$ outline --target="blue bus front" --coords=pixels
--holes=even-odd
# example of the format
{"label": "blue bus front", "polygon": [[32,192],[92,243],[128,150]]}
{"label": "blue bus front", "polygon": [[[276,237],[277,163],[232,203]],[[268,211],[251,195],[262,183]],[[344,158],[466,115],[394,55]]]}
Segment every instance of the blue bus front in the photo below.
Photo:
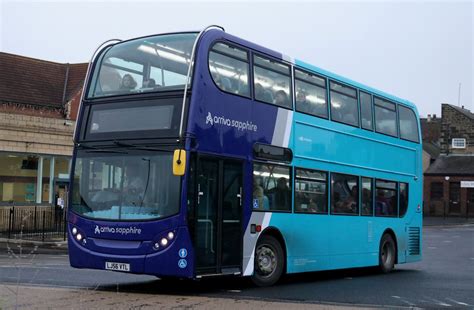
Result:
{"label": "blue bus front", "polygon": [[98,51],[92,62],[84,90],[76,132],[68,224],[68,234],[70,263],[73,267],[101,269],[166,276],[193,277],[193,264],[194,260],[190,236],[182,206],[186,206],[184,191],[185,178],[173,175],[172,164],[173,150],[182,147],[184,142],[178,138],[183,114],[183,97],[193,46],[198,33],[178,33],[136,39],[109,45]]}

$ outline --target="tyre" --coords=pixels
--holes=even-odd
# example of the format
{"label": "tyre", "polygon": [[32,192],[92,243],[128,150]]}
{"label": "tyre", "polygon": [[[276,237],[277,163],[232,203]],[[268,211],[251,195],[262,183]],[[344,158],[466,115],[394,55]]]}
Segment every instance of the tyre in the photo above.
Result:
{"label": "tyre", "polygon": [[280,242],[275,238],[268,235],[264,235],[259,240],[255,249],[254,268],[254,272],[251,280],[258,286],[270,286],[276,283],[280,278],[283,273],[285,262],[284,253]]}
{"label": "tyre", "polygon": [[387,273],[391,272],[394,268],[397,253],[395,243],[391,235],[386,233],[383,236],[380,243],[379,252],[379,268],[382,273]]}

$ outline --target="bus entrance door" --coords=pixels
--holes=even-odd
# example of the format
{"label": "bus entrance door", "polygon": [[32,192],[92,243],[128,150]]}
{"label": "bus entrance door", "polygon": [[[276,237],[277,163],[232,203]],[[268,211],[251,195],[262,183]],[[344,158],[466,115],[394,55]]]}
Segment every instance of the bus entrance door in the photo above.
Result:
{"label": "bus entrance door", "polygon": [[239,274],[241,270],[241,243],[242,233],[241,229],[242,207],[242,164],[239,162],[220,159],[200,158],[197,163],[196,194],[194,233],[194,241],[196,249],[196,268],[197,274]]}

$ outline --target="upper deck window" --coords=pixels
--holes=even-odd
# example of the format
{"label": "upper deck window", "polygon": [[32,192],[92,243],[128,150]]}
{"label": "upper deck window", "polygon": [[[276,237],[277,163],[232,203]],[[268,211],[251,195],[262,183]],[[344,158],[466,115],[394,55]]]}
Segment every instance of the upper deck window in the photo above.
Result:
{"label": "upper deck window", "polygon": [[418,128],[417,119],[414,112],[410,109],[406,107],[399,105],[399,119],[400,135],[402,139],[404,139],[415,142],[419,142]]}
{"label": "upper deck window", "polygon": [[396,111],[396,105],[388,101],[376,97],[374,98],[375,110],[375,127],[377,132],[385,134],[392,136],[397,137]]}
{"label": "upper deck window", "polygon": [[359,126],[359,121],[357,101],[357,93],[356,89],[331,81],[330,84],[331,94],[330,92],[331,100],[331,119],[335,121],[355,126]]}
{"label": "upper deck window", "polygon": [[288,65],[272,60],[258,56],[254,56],[254,87],[255,99],[261,101],[277,105],[278,106],[288,108],[292,108],[292,102],[290,69]]}
{"label": "upper deck window", "polygon": [[222,43],[215,43],[213,46],[209,54],[209,69],[213,79],[216,84],[221,90],[246,97],[250,97],[249,74],[249,68],[248,53],[244,50]]}
{"label": "upper deck window", "polygon": [[186,78],[193,45],[197,35],[196,33],[182,33],[142,38],[117,44],[109,48],[98,61],[95,67],[88,92],[88,98],[111,96],[135,93],[152,92],[167,90],[183,89],[186,82]]}
{"label": "upper deck window", "polygon": [[326,118],[328,117],[326,82],[324,78],[296,69],[295,70],[295,79],[296,101],[296,110],[305,113]]}
{"label": "upper deck window", "polygon": [[373,130],[372,115],[372,96],[369,94],[361,91],[360,94],[360,102],[361,118],[361,122],[362,128],[370,130]]}

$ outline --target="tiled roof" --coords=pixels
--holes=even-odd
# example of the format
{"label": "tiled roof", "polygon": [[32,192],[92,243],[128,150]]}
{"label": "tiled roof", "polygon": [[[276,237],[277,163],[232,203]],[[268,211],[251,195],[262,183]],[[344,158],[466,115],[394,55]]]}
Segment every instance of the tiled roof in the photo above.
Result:
{"label": "tiled roof", "polygon": [[433,158],[437,158],[439,155],[441,150],[439,146],[433,143],[423,141],[422,147],[424,151],[425,151]]}
{"label": "tiled roof", "polygon": [[470,155],[440,155],[435,161],[427,170],[425,173],[427,175],[474,175],[474,156]]}
{"label": "tiled roof", "polygon": [[447,105],[471,119],[474,120],[474,112],[473,114],[470,110],[453,105],[449,104],[447,104]]}
{"label": "tiled roof", "polygon": [[[87,63],[73,64],[63,64],[0,52],[0,102],[5,102],[55,107],[61,108],[63,105],[64,87],[66,82],[66,92],[65,97],[66,101],[76,93],[82,86],[87,70]],[[69,73],[66,81],[66,74],[69,67]]]}

